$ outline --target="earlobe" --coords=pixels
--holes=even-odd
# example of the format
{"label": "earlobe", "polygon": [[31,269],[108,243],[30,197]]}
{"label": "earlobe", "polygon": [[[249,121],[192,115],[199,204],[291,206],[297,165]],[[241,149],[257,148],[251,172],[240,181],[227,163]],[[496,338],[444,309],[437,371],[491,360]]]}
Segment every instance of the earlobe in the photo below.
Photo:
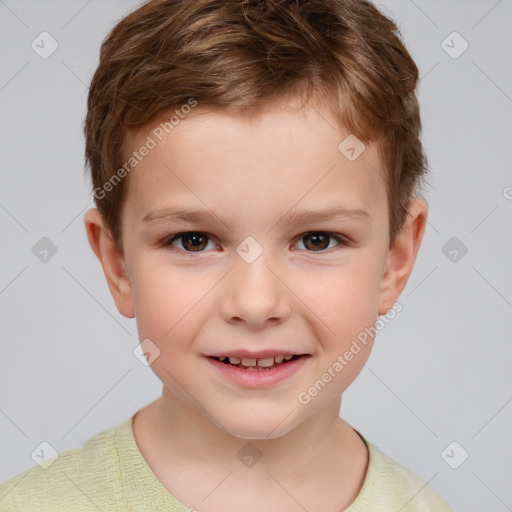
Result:
{"label": "earlobe", "polygon": [[124,257],[114,243],[109,231],[100,212],[95,208],[85,212],[84,221],[87,235],[91,248],[98,258],[101,264],[111,293],[118,309],[121,314],[128,318],[133,318],[135,315],[131,282],[127,273]]}
{"label": "earlobe", "polygon": [[380,286],[380,292],[378,314],[383,315],[389,311],[398,299],[406,285],[413,268],[420,245],[424,234],[428,213],[428,207],[426,202],[420,198],[412,198],[408,204],[408,215],[401,231],[397,236],[395,241],[388,253]]}

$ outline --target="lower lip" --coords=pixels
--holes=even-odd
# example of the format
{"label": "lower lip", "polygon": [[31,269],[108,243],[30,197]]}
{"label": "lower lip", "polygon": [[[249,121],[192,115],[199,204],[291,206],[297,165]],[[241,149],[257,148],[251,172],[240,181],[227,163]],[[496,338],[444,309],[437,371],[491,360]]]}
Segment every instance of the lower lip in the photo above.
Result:
{"label": "lower lip", "polygon": [[232,365],[221,362],[215,358],[207,357],[208,361],[234,383],[250,388],[263,388],[270,387],[284,380],[292,375],[296,372],[304,365],[306,360],[310,356],[304,355],[295,359],[269,370],[256,370],[242,369]]}

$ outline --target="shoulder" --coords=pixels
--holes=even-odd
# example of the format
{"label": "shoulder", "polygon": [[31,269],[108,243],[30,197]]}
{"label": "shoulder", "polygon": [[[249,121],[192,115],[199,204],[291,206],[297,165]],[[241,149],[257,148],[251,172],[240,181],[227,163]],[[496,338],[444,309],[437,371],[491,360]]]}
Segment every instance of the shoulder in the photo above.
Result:
{"label": "shoulder", "polygon": [[0,486],[0,512],[30,511],[34,510],[55,512],[73,510],[85,511],[102,509],[117,510],[120,505],[114,490],[121,487],[118,455],[116,447],[116,438],[125,423],[121,426],[102,431],[88,440],[83,447],[65,451],[52,458],[44,460],[44,467],[36,466],[15,476]]}
{"label": "shoulder", "polygon": [[395,512],[399,509],[403,512],[453,512],[446,502],[432,489],[424,482],[384,453],[378,448],[363,438],[369,449],[369,462],[366,477],[359,495],[346,512],[357,512],[371,510],[379,510],[379,512]]}

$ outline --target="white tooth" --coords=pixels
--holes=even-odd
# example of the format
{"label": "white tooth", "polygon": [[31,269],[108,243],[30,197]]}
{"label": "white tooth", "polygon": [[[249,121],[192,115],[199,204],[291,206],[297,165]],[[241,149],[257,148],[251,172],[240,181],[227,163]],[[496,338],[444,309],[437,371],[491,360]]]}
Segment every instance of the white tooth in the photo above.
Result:
{"label": "white tooth", "polygon": [[285,355],[284,358],[284,360],[288,361],[292,359],[293,355]]}
{"label": "white tooth", "polygon": [[256,366],[256,359],[248,358],[242,358],[242,360],[241,362],[243,366]]}
{"label": "white tooth", "polygon": [[284,357],[283,355],[279,355],[274,358],[275,359],[275,363],[281,363],[283,361]]}
{"label": "white tooth", "polygon": [[264,359],[258,359],[257,361],[257,365],[261,367],[269,367],[273,366],[274,362],[274,358],[272,357]]}
{"label": "white tooth", "polygon": [[216,358],[221,361],[221,362],[227,359],[226,357],[223,356]]}
{"label": "white tooth", "polygon": [[229,359],[230,363],[236,365],[236,364],[240,364],[241,360],[238,358],[234,357],[230,357]]}

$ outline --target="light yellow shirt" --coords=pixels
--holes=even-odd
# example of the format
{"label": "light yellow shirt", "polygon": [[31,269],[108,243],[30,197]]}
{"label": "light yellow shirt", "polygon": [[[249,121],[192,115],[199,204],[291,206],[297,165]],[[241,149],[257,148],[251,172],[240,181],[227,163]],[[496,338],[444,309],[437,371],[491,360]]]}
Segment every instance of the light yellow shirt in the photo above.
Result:
{"label": "light yellow shirt", "polygon": [[[191,503],[190,509],[169,493],[156,477],[138,449],[133,433],[132,416],[117,427],[103,431],[93,436],[83,447],[65,451],[54,458],[45,461],[46,469],[37,466],[15,476],[0,486],[0,512],[114,512],[118,511],[157,512],[165,511],[176,512],[187,512],[194,509]],[[369,464],[362,488],[356,499],[344,512],[449,512],[453,512],[442,499],[419,479],[363,438],[369,449]]]}

